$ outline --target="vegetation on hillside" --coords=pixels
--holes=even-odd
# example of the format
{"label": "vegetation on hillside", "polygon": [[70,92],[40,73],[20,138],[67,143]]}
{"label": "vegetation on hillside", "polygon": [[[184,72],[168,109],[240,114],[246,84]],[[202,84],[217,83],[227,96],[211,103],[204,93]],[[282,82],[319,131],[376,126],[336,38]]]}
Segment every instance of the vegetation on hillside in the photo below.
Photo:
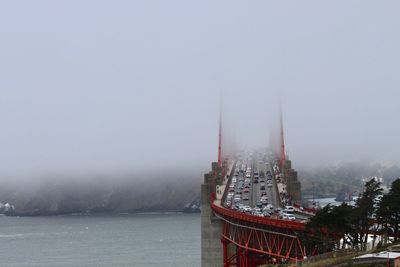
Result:
{"label": "vegetation on hillside", "polygon": [[[310,241],[319,246],[322,252],[340,248],[348,245],[353,246],[365,244],[368,240],[368,235],[374,230],[376,235],[378,233],[393,237],[393,243],[398,240],[400,217],[400,177],[394,181],[388,194],[381,196],[382,190],[378,181],[372,179],[366,183],[363,191],[357,200],[355,206],[351,206],[344,203],[339,206],[333,206],[329,205],[318,211],[316,215],[307,223],[307,228],[315,233],[314,238]],[[373,227],[375,224],[379,227]]]}

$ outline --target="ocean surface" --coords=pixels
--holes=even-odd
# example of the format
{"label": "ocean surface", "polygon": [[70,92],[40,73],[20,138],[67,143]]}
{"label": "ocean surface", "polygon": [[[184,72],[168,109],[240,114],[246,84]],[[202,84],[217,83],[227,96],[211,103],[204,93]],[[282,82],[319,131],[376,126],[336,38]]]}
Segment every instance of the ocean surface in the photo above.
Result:
{"label": "ocean surface", "polygon": [[0,216],[0,266],[75,266],[189,266],[193,267],[200,266],[200,214],[157,213],[155,214],[144,214],[105,216],[93,215],[89,216],[77,215],[46,217],[12,217]]}

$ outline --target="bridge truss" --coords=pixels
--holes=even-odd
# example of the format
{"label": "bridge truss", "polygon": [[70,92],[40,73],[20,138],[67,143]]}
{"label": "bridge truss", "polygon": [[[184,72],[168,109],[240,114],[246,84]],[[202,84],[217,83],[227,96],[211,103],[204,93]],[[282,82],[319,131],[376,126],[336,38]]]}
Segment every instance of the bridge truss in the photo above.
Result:
{"label": "bridge truss", "polygon": [[254,223],[236,220],[215,214],[222,222],[222,229],[221,240],[223,248],[224,267],[233,266],[248,267],[257,266],[261,264],[290,261],[299,261],[304,260],[305,252],[298,234],[292,229],[267,227]]}

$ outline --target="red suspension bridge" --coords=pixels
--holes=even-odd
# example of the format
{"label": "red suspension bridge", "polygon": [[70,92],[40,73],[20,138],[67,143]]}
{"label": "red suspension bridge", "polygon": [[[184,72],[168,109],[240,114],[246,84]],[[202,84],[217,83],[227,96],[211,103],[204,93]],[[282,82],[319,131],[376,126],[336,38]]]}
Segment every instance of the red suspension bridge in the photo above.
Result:
{"label": "red suspension bridge", "polygon": [[212,170],[206,174],[202,188],[202,266],[238,266],[242,267],[253,266],[259,266],[265,264],[302,261],[307,257],[316,254],[318,250],[306,241],[310,234],[305,227],[305,223],[309,217],[313,215],[313,211],[300,206],[301,198],[301,190],[296,171],[291,168],[291,161],[285,156],[285,148],[282,116],[280,116],[279,144],[271,144],[270,149],[236,152],[230,155],[223,155],[222,133],[221,118],[219,126],[218,161],[212,164]]}

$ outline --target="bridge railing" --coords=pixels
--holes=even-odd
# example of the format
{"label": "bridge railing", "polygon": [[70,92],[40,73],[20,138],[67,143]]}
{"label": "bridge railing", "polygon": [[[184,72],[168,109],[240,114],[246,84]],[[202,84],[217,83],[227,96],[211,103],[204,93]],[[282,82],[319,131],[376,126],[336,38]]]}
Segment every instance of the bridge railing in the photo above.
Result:
{"label": "bridge railing", "polygon": [[212,202],[211,207],[215,213],[225,216],[243,221],[260,224],[265,225],[274,226],[274,227],[291,229],[300,230],[305,230],[305,224],[300,222],[268,218],[269,217],[262,217],[248,214],[218,206],[213,203]]}

